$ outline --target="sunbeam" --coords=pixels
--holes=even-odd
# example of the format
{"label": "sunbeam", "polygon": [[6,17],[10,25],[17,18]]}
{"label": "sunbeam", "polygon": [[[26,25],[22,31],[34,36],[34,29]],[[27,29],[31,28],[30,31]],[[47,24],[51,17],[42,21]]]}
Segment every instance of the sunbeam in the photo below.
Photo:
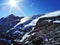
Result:
{"label": "sunbeam", "polygon": [[11,13],[14,8],[15,11],[15,9],[19,11],[21,12],[19,13],[23,13],[21,14],[25,15],[20,6],[18,6],[18,2],[20,5],[20,3],[24,1],[25,0],[10,0],[6,3],[0,4],[1,5],[8,5],[9,7],[8,6],[9,10],[9,13]]}

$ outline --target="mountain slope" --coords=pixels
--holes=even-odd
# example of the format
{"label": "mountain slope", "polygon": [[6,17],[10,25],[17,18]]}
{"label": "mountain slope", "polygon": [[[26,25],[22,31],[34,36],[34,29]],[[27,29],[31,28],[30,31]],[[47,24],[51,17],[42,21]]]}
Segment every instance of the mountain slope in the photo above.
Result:
{"label": "mountain slope", "polygon": [[[39,35],[42,39],[43,38],[44,45],[59,45],[60,43],[60,11],[56,11],[56,12],[49,13],[43,16],[41,16],[41,20],[40,18],[35,27],[35,32],[38,32],[36,33],[38,37]],[[38,42],[37,41],[37,43],[38,43]]]}
{"label": "mountain slope", "polygon": [[[16,45],[41,45],[39,44],[44,45],[59,45],[60,43],[60,11],[54,11],[56,12],[52,12],[40,15],[29,16],[22,18],[24,17],[17,17],[13,15],[11,15],[5,18],[1,18],[0,21],[0,32],[3,32],[3,30],[7,30],[8,31],[4,31],[7,33],[2,33],[0,37],[0,38],[5,40],[6,39],[8,43],[9,42],[9,45],[10,44],[12,45],[14,44],[14,45],[18,44]],[[10,42],[9,41],[9,40],[12,41],[12,42],[12,44],[11,44],[11,42]]]}
{"label": "mountain slope", "polygon": [[21,17],[15,16],[12,14],[4,18],[1,18],[0,21],[0,32],[5,32],[16,25],[16,24],[21,21],[19,20],[23,18]]}
{"label": "mountain slope", "polygon": [[[18,30],[20,29],[20,31],[23,30],[23,33],[24,31],[31,30],[33,26],[34,27],[36,24],[37,23],[37,18],[39,18],[39,16],[41,16],[41,15],[36,15],[36,16],[28,16],[28,17],[25,17],[23,19],[21,19],[21,21],[18,23],[14,27],[10,29],[13,32],[16,31],[16,28]],[[7,32],[9,32],[8,30]],[[27,29],[27,28],[29,28]],[[36,22],[35,21],[36,21]],[[35,23],[35,24],[34,23]],[[34,25],[33,25],[34,24]],[[31,28],[31,29],[30,28]]]}

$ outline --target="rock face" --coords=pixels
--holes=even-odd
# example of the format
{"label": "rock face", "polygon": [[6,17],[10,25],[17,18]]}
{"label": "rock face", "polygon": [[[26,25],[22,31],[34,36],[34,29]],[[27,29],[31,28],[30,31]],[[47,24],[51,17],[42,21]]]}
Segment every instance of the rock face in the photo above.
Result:
{"label": "rock face", "polygon": [[20,23],[20,21],[23,17],[14,16],[13,14],[10,15],[5,18],[1,18],[0,21],[0,32],[5,32],[16,25],[19,21]]}
{"label": "rock face", "polygon": [[[35,28],[35,32],[38,32],[36,33],[37,35],[38,36],[39,36],[43,38],[44,45],[56,45],[60,44],[60,16],[55,16],[57,17],[47,17],[39,19],[39,20],[36,25]],[[47,39],[47,37],[48,37],[48,38]]]}

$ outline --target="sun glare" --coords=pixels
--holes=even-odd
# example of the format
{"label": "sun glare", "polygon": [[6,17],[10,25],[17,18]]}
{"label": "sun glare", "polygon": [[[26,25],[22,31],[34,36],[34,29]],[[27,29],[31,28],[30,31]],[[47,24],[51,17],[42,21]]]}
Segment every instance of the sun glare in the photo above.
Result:
{"label": "sun glare", "polygon": [[[9,13],[12,13],[13,9],[15,11],[16,10],[20,11],[24,16],[25,14],[22,10],[20,6],[17,4],[19,4],[25,0],[10,0],[6,3],[0,4],[1,5],[8,5],[9,7],[8,6],[9,10]],[[4,8],[3,7],[3,9],[4,9]]]}
{"label": "sun glare", "polygon": [[15,7],[17,2],[14,0],[10,0],[9,2],[10,6],[14,7],[14,5]]}
{"label": "sun glare", "polygon": [[12,10],[13,9],[17,9],[18,11],[19,6],[16,4],[20,1],[13,0],[10,0],[8,4],[9,4],[10,8],[10,14]]}

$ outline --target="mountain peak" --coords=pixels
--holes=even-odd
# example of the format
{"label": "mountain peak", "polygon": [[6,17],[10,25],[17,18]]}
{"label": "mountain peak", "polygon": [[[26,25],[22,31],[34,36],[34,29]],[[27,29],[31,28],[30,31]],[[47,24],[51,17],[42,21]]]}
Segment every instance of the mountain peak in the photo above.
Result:
{"label": "mountain peak", "polygon": [[11,15],[7,16],[7,18],[14,18],[16,16],[13,14],[9,14]]}

